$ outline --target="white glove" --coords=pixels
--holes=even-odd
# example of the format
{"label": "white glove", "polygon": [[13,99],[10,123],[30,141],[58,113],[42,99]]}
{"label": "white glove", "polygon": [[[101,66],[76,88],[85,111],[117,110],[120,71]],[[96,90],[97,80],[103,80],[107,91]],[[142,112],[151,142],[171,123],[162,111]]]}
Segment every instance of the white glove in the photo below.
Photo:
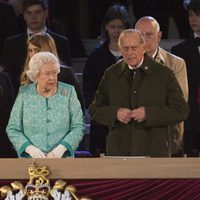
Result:
{"label": "white glove", "polygon": [[29,154],[32,158],[46,158],[46,156],[44,152],[43,152],[38,148],[33,145],[29,145],[28,147],[27,145],[25,152]]}
{"label": "white glove", "polygon": [[52,151],[47,154],[47,158],[62,158],[63,154],[67,151],[66,147],[60,144],[59,145],[52,150]]}

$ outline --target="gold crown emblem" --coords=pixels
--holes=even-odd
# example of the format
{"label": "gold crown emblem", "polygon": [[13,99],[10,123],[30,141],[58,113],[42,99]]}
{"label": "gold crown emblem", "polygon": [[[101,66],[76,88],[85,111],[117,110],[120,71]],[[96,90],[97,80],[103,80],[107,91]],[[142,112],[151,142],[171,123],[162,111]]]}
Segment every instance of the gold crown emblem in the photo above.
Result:
{"label": "gold crown emblem", "polygon": [[48,199],[48,197],[50,193],[50,186],[45,184],[40,186],[39,185],[35,185],[27,184],[25,188],[25,193],[28,197],[28,200],[32,200],[37,199],[44,200]]}
{"label": "gold crown emblem", "polygon": [[[50,174],[48,168],[46,167],[38,167],[32,162],[29,167],[28,169],[29,177],[29,181],[25,187],[25,189],[21,182],[17,181],[11,183],[12,188],[9,186],[4,186],[0,188],[0,191],[1,197],[5,197],[6,200],[9,199],[13,199],[22,200],[25,196],[29,200],[48,200],[50,195],[56,200],[89,200],[91,199],[85,198],[78,198],[76,194],[76,190],[72,185],[66,186],[66,182],[62,180],[57,180],[52,188],[50,186],[50,182],[48,178],[46,177]],[[13,194],[12,191],[18,191],[18,193]]]}

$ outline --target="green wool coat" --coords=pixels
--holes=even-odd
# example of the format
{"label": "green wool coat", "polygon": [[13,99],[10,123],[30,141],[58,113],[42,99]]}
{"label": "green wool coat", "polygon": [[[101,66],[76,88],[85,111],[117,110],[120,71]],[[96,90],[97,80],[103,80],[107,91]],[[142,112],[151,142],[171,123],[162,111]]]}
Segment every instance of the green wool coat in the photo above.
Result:
{"label": "green wool coat", "polygon": [[[160,64],[145,56],[143,63],[139,70],[136,74],[134,78],[130,77],[129,72],[128,65],[123,61],[109,67],[105,72],[100,84],[94,100],[89,109],[92,119],[109,127],[110,131],[107,137],[107,155],[114,156],[139,156],[162,157],[166,157],[170,155],[170,139],[169,126],[182,121],[186,120],[189,113],[189,107],[184,99],[181,89],[172,71],[168,68]],[[133,120],[127,124],[123,124],[116,119],[117,110],[120,108],[128,108],[133,109],[145,106],[146,120],[139,123]]]}

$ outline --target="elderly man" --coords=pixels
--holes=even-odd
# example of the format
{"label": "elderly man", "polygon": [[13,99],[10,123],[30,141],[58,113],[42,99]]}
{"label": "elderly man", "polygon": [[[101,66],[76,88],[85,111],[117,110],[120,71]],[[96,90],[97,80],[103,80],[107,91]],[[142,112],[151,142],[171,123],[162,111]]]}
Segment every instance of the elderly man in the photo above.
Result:
{"label": "elderly man", "polygon": [[[168,67],[174,72],[175,76],[176,77],[183,92],[185,100],[187,101],[188,99],[188,87],[187,74],[185,61],[183,59],[172,54],[159,47],[159,43],[161,39],[162,33],[160,30],[160,27],[158,23],[154,18],[149,16],[146,16],[139,19],[136,24],[135,27],[137,29],[141,32],[145,40],[145,46],[146,54],[153,58],[156,62],[163,64]],[[181,152],[182,147],[183,133],[183,121],[175,126],[170,127],[171,133],[171,153],[173,154]]]}
{"label": "elderly man", "polygon": [[109,127],[109,134],[107,138],[107,155],[114,156],[137,156],[166,157],[170,156],[170,144],[169,125],[179,123],[187,118],[189,112],[189,108],[184,98],[180,87],[172,71],[145,55],[145,48],[144,39],[139,30],[131,29],[127,29],[120,34],[119,41],[119,47],[123,57],[122,61],[108,68],[105,73],[100,84],[93,102],[90,107],[90,112],[92,119]]}

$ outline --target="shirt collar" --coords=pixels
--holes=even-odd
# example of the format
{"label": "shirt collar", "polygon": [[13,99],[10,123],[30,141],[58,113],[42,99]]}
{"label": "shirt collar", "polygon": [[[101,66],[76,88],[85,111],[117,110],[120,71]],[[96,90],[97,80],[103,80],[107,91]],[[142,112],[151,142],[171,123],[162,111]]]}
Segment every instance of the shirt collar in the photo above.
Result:
{"label": "shirt collar", "polygon": [[45,26],[41,31],[37,33],[33,33],[28,27],[27,30],[27,34],[29,38],[31,35],[37,34],[46,33],[47,31],[47,27]]}
{"label": "shirt collar", "polygon": [[200,36],[195,33],[194,34],[194,38],[199,37],[200,37]]}
{"label": "shirt collar", "polygon": [[164,55],[166,54],[162,54],[161,49],[160,51],[160,47],[158,47],[157,50],[157,54],[155,59],[154,60],[159,63],[164,64],[165,64],[165,59]]}
{"label": "shirt collar", "polygon": [[156,49],[152,56],[151,57],[155,60],[156,57],[158,52],[158,48],[156,48]]}
{"label": "shirt collar", "polygon": [[128,64],[129,69],[136,69],[140,67],[141,67],[142,64],[144,60],[144,57],[143,57],[140,63],[135,67],[134,68],[129,65]]}

